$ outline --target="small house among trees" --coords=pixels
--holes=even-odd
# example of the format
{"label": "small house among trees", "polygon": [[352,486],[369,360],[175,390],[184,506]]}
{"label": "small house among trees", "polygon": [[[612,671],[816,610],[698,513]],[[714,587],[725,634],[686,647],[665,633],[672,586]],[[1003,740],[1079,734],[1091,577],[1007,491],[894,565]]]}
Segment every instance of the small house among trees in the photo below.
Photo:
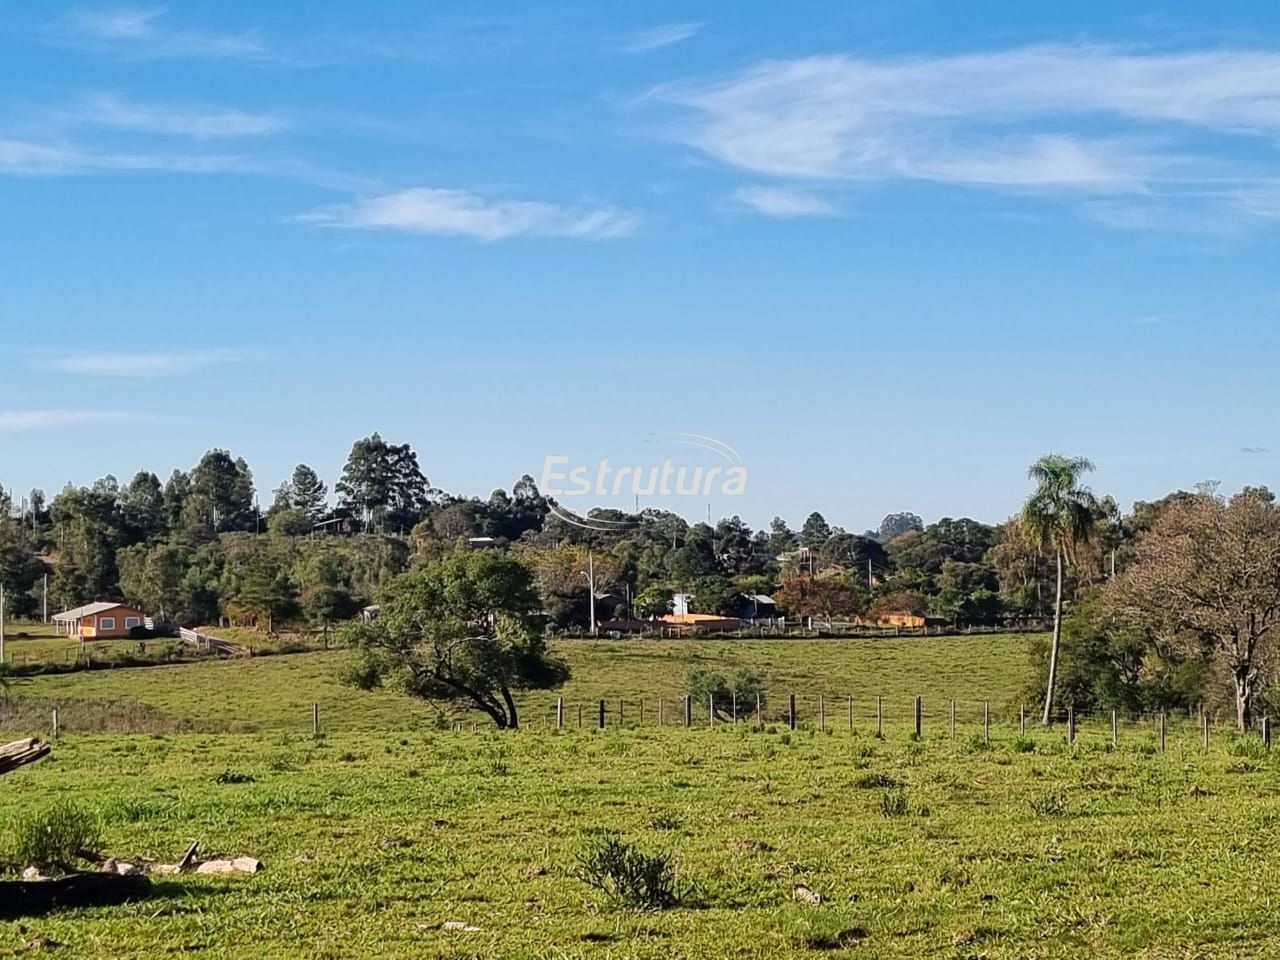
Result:
{"label": "small house among trees", "polygon": [[95,602],[80,607],[58,613],[51,618],[57,632],[84,640],[116,639],[129,637],[132,631],[147,625],[147,618],[141,610],[124,604],[111,602]]}

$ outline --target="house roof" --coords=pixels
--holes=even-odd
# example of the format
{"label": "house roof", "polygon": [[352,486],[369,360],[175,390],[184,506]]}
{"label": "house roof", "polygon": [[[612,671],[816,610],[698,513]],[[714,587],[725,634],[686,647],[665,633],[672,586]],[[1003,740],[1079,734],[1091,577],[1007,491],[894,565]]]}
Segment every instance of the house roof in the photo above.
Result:
{"label": "house roof", "polygon": [[74,621],[89,616],[124,606],[123,604],[115,602],[96,602],[59,613],[53,615],[52,620],[59,621]]}
{"label": "house roof", "polygon": [[744,594],[743,596],[748,600],[756,603],[769,604],[774,604],[775,602],[773,598],[767,595],[761,594]]}

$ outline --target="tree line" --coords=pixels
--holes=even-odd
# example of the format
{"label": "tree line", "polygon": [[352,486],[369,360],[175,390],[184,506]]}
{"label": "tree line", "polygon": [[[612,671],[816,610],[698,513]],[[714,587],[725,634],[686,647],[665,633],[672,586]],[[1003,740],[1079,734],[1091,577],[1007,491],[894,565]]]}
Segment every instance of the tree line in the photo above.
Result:
{"label": "tree line", "polygon": [[909,511],[886,516],[877,529],[850,533],[814,510],[796,529],[779,517],[757,531],[735,516],[694,524],[667,510],[592,510],[593,528],[566,522],[529,476],[479,499],[433,488],[410,445],[389,443],[376,433],[355,442],[333,490],[305,463],[276,486],[264,510],[248,463],[224,450],[210,450],[189,470],[175,469],[165,481],[144,470],[124,484],[109,475],[87,487],[67,486],[48,502],[40,490],[18,499],[0,489],[0,575],[12,615],[38,616],[46,592],[55,609],[103,599],[136,603],[160,620],[191,624],[230,622],[272,629],[285,620],[326,631],[386,594],[403,574],[445,560],[473,538],[483,538],[528,572],[542,627],[585,631],[593,597],[602,616],[645,619],[669,611],[673,591],[692,594],[696,611],[726,614],[741,611],[743,595],[769,594],[788,616],[831,620],[907,612],[959,625],[1052,620],[1053,630],[1037,647],[1037,694],[1049,721],[1069,702],[1079,709],[1108,705],[1137,709],[1204,703],[1227,690],[1240,724],[1248,724],[1266,700],[1272,665],[1270,631],[1280,608],[1280,515],[1270,492],[1255,487],[1228,498],[1209,488],[1178,492],[1123,513],[1112,498],[1095,496],[1081,481],[1092,466],[1085,459],[1046,456],[1031,467],[1032,492],[1019,512],[995,526],[969,518],[944,518],[928,524]]}

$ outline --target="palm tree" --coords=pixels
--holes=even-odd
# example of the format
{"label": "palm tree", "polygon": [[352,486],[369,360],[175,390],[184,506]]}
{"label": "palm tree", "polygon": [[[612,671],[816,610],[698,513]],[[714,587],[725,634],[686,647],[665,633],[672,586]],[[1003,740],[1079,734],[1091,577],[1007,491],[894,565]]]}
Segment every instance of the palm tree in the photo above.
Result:
{"label": "palm tree", "polygon": [[1056,561],[1056,588],[1053,630],[1047,684],[1042,721],[1046,726],[1051,722],[1062,626],[1064,567],[1073,560],[1076,546],[1089,542],[1093,533],[1097,502],[1091,490],[1080,485],[1081,475],[1093,470],[1093,464],[1085,458],[1049,454],[1040,458],[1029,468],[1028,475],[1037,487],[1023,506],[1019,521],[1029,538],[1038,543],[1042,550],[1053,549]]}

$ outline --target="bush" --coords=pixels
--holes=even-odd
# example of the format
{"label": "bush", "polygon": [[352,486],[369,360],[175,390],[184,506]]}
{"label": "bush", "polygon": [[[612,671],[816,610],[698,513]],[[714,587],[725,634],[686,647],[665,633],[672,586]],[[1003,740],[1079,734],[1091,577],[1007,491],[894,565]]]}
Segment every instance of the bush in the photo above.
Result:
{"label": "bush", "polygon": [[767,704],[765,681],[758,676],[745,670],[739,672],[731,683],[722,675],[696,669],[687,676],[687,692],[691,699],[695,711],[711,702],[713,697],[717,716],[722,718],[743,719],[753,717],[756,709],[756,699],[758,695],[762,710]]}
{"label": "bush", "polygon": [[660,910],[676,906],[684,900],[686,892],[679,888],[673,857],[667,854],[648,855],[614,835],[605,835],[594,839],[578,857],[577,877],[586,883],[602,891],[612,900],[622,905],[639,909]]}
{"label": "bush", "polygon": [[908,798],[906,790],[901,788],[895,788],[884,791],[880,797],[880,813],[883,818],[892,818],[906,816],[908,812]]}
{"label": "bush", "polygon": [[1257,737],[1240,736],[1227,743],[1226,752],[1231,756],[1255,760],[1266,760],[1268,753],[1267,748],[1261,739]]}
{"label": "bush", "polygon": [[1067,798],[1065,793],[1061,791],[1050,791],[1028,801],[1032,811],[1039,816],[1050,817],[1062,816],[1066,812],[1067,804]]}
{"label": "bush", "polygon": [[61,801],[41,809],[19,813],[10,823],[3,850],[3,865],[18,871],[28,866],[69,869],[80,859],[97,853],[102,841],[99,820],[94,814],[68,801]]}
{"label": "bush", "polygon": [[868,773],[855,778],[852,785],[855,789],[898,788],[903,786],[902,782],[885,773]]}

